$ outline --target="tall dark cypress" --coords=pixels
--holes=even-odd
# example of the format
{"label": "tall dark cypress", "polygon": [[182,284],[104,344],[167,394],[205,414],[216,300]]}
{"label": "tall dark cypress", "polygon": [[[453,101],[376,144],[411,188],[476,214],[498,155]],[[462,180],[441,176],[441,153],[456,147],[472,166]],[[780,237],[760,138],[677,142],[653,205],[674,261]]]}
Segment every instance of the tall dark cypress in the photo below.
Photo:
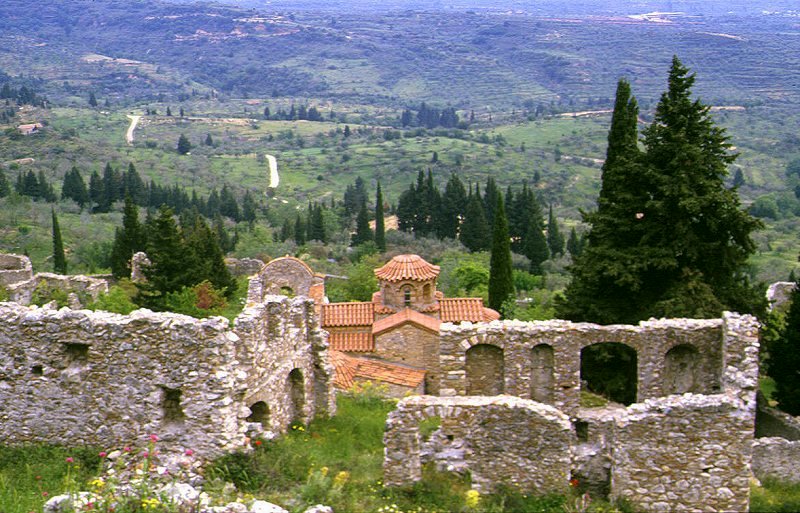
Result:
{"label": "tall dark cypress", "polygon": [[139,210],[132,198],[129,194],[125,199],[125,204],[123,212],[123,223],[121,228],[116,231],[111,254],[111,264],[112,274],[117,278],[129,277],[131,271],[130,264],[130,260],[134,253],[146,250],[146,245],[145,232],[139,220]]}
{"label": "tall dark cypress", "polygon": [[560,231],[557,220],[554,215],[552,205],[549,208],[547,231],[547,242],[551,255],[555,256],[563,254],[565,242],[564,238]]}
{"label": "tall dark cypress", "polygon": [[466,248],[473,252],[488,250],[491,236],[491,232],[485,216],[485,210],[482,202],[478,194],[472,194],[468,199],[463,223],[462,224],[459,239]]}
{"label": "tall dark cypress", "polygon": [[351,246],[357,246],[374,240],[374,235],[369,225],[369,217],[366,202],[363,202],[358,212],[356,220],[356,230],[351,239]]}
{"label": "tall dark cypress", "polygon": [[386,251],[385,227],[383,197],[380,182],[378,182],[377,185],[375,211],[375,234],[374,238],[376,246],[381,251]]}
{"label": "tall dark cypress", "polygon": [[445,187],[445,191],[441,199],[440,230],[440,237],[453,239],[457,238],[461,222],[465,212],[467,195],[463,184],[457,175],[453,172]]}
{"label": "tall dark cypress", "polygon": [[496,206],[494,210],[494,223],[492,233],[492,245],[490,263],[489,298],[489,307],[495,309],[505,317],[506,313],[504,303],[514,297],[514,289],[510,243],[507,218],[505,212],[502,196],[498,195]]}
{"label": "tall dark cypress", "polygon": [[53,258],[54,272],[61,275],[67,274],[67,263],[63,245],[62,237],[60,227],[54,209],[51,209],[52,221]]}
{"label": "tall dark cypress", "polygon": [[779,408],[792,415],[800,415],[800,293],[797,288],[800,284],[796,283],[792,295],[792,302],[786,318],[785,328],[779,339],[775,341],[767,348],[770,356],[769,363],[769,375],[776,381],[776,390],[773,396],[777,399]]}

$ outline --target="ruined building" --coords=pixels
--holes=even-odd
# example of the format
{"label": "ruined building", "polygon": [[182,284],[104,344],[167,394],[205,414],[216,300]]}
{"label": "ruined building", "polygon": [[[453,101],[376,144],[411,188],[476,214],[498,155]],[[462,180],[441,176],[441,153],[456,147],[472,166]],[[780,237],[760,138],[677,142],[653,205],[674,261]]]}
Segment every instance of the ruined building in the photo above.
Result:
{"label": "ruined building", "polygon": [[[263,431],[284,432],[293,421],[306,422],[316,415],[336,412],[332,383],[333,369],[328,362],[326,334],[320,329],[311,299],[265,295],[247,305],[231,326],[222,316],[200,320],[176,314],[138,310],[126,316],[104,312],[28,307],[15,303],[0,303],[0,432],[6,445],[56,441],[60,444],[113,447],[144,442],[150,433],[158,434],[166,448],[191,449],[203,459],[246,447],[250,437]],[[14,284],[25,282],[0,272],[5,289],[16,290]]]}

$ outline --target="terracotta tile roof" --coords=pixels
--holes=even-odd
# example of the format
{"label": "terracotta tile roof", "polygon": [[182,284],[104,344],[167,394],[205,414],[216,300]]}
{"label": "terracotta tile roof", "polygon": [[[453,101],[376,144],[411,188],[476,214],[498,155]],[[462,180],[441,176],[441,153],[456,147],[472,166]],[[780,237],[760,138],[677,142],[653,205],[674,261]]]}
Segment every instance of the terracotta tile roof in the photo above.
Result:
{"label": "terracotta tile roof", "polygon": [[372,334],[368,332],[357,332],[347,331],[345,332],[329,332],[329,341],[330,349],[340,351],[369,352],[374,351],[374,346]]}
{"label": "terracotta tile roof", "polygon": [[350,303],[338,303],[326,304],[322,306],[322,319],[321,323],[323,327],[356,326],[368,326],[372,324],[374,319],[374,306],[372,302],[352,302]]}
{"label": "terracotta tile roof", "polygon": [[478,322],[486,322],[499,319],[499,313],[491,309],[484,307],[483,302],[481,298],[445,298],[439,300],[440,310],[440,317],[442,322],[459,322],[463,321]]}
{"label": "terracotta tile roof", "polygon": [[375,322],[372,327],[372,334],[376,335],[406,323],[412,323],[435,333],[439,333],[439,327],[441,323],[438,319],[407,308],[395,314]]}
{"label": "terracotta tile roof", "polygon": [[409,254],[396,256],[386,264],[373,272],[379,280],[394,282],[405,280],[420,281],[427,281],[435,278],[439,275],[440,267],[429,263],[417,255],[410,255]]}
{"label": "terracotta tile roof", "polygon": [[402,365],[373,359],[354,357],[335,351],[330,351],[331,362],[335,368],[334,384],[337,388],[346,389],[351,388],[357,378],[366,380],[386,382],[411,388],[415,388],[424,382],[425,370]]}

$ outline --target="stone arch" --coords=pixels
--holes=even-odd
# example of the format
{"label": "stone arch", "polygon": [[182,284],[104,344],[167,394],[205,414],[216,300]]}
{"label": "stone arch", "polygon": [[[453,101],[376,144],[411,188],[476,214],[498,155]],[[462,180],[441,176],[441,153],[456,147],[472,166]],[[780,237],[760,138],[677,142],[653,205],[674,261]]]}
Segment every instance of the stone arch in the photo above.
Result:
{"label": "stone arch", "polygon": [[249,406],[251,413],[246,419],[248,422],[259,423],[264,429],[269,429],[270,425],[270,409],[267,403],[263,401],[258,401]]}
{"label": "stone arch", "polygon": [[287,385],[290,405],[290,409],[288,418],[293,422],[304,422],[305,398],[305,382],[302,370],[298,368],[294,368],[289,374],[287,378]]}
{"label": "stone arch", "polygon": [[701,388],[701,378],[699,374],[701,370],[701,360],[699,352],[696,347],[691,344],[680,344],[671,348],[665,355],[665,361],[663,375],[663,392],[666,396],[670,394],[697,393],[702,392]]}
{"label": "stone arch", "polygon": [[466,395],[498,395],[504,393],[504,353],[502,348],[492,344],[481,343],[472,346],[466,352],[465,368],[466,372]]}
{"label": "stone arch", "polygon": [[294,290],[291,286],[287,285],[285,285],[280,287],[280,294],[291,298],[295,296]]}
{"label": "stone arch", "polygon": [[638,389],[638,354],[635,348],[623,343],[615,342],[600,342],[584,346],[581,350],[580,371],[581,389],[600,395],[612,401],[627,405],[636,402]]}
{"label": "stone arch", "polygon": [[548,344],[538,344],[531,349],[530,398],[535,401],[552,404],[554,400],[554,350],[552,346]]}

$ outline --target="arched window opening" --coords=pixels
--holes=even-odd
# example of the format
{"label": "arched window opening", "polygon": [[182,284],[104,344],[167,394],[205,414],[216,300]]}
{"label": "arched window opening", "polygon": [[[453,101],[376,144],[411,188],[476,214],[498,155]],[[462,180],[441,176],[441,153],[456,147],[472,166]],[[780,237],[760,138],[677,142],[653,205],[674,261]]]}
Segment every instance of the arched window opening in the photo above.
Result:
{"label": "arched window opening", "polygon": [[304,422],[305,394],[305,388],[303,374],[301,370],[295,367],[289,374],[288,379],[289,391],[291,406],[291,418],[293,422]]}
{"label": "arched window opening", "polygon": [[626,405],[636,402],[638,382],[637,355],[634,349],[621,343],[610,342],[594,344],[584,347],[581,352],[581,390],[602,396],[608,400]]}
{"label": "arched window opening", "polygon": [[291,298],[295,296],[294,290],[291,287],[287,286],[282,286],[280,289],[280,294],[288,297]]}
{"label": "arched window opening", "polygon": [[466,353],[466,371],[467,395],[498,395],[504,393],[504,357],[503,350],[497,346],[486,344],[479,344],[470,348]]}
{"label": "arched window opening", "polygon": [[431,294],[432,288],[431,284],[425,284],[423,288],[423,296],[425,301],[430,301],[431,299]]}
{"label": "arched window opening", "polygon": [[404,301],[404,305],[407,307],[411,307],[411,297],[412,293],[411,288],[410,286],[406,286],[403,290]]}
{"label": "arched window opening", "polygon": [[178,424],[183,422],[185,418],[181,403],[182,391],[179,389],[173,389],[165,387],[162,387],[162,399],[161,403],[162,411],[162,419],[165,424]]}
{"label": "arched window opening", "polygon": [[270,413],[269,406],[263,401],[258,401],[250,406],[251,415],[246,418],[247,422],[259,423],[263,428],[268,429],[269,427],[269,419]]}

